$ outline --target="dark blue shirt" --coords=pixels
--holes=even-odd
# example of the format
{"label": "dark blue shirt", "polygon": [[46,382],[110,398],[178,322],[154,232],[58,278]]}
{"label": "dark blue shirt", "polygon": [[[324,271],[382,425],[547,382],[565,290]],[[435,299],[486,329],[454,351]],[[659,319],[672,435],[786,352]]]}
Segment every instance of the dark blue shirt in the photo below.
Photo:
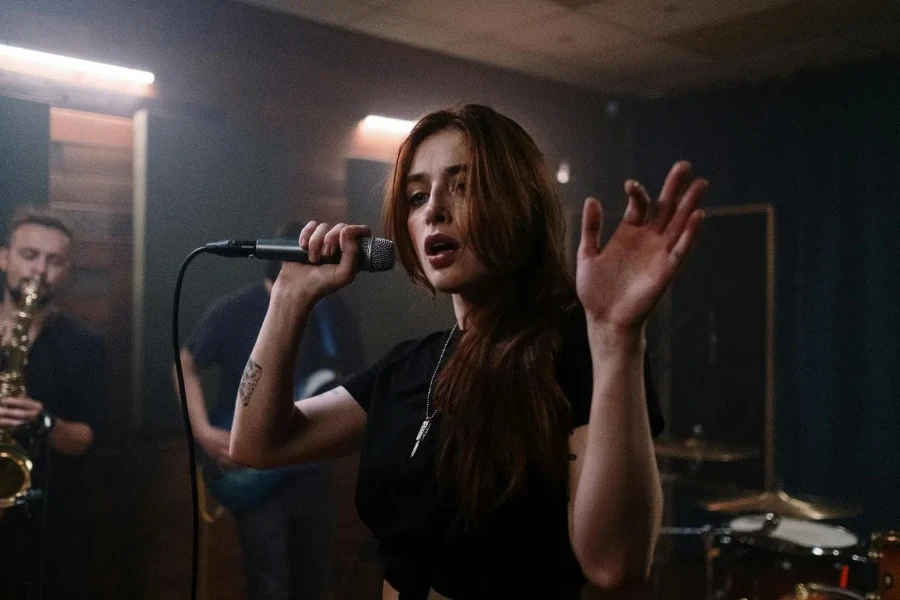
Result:
{"label": "dark blue shirt", "polygon": [[[209,307],[192,333],[187,347],[199,371],[217,365],[221,370],[216,398],[210,411],[210,422],[216,427],[231,429],[237,392],[242,375],[256,341],[268,308],[269,295],[262,282],[223,297]],[[310,375],[322,369],[329,369],[341,376],[359,368],[361,361],[360,343],[355,320],[338,297],[331,295],[316,303],[306,327],[295,365],[295,398],[300,399]]]}

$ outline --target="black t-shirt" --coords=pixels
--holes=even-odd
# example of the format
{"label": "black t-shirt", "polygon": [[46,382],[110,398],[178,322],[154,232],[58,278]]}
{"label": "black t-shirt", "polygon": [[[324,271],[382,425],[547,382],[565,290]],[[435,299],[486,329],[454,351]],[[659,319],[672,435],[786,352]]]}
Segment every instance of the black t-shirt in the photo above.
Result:
{"label": "black t-shirt", "polygon": [[[25,382],[28,395],[43,404],[46,411],[59,418],[70,421],[87,423],[92,429],[94,442],[86,455],[74,457],[52,452],[36,461],[34,486],[45,490],[48,513],[48,535],[66,536],[81,526],[85,499],[84,464],[103,435],[105,416],[109,409],[109,392],[103,340],[101,336],[64,314],[59,314],[48,322],[34,341],[29,353],[25,374]],[[46,474],[49,458],[49,480]]]}
{"label": "black t-shirt", "polygon": [[[585,581],[569,542],[567,492],[564,485],[556,489],[532,484],[525,493],[505,503],[477,533],[462,534],[451,525],[455,516],[446,500],[438,492],[433,469],[439,442],[440,416],[413,457],[409,456],[425,414],[427,388],[450,330],[399,344],[375,365],[344,383],[345,388],[367,412],[367,428],[360,460],[356,499],[359,515],[379,541],[387,579],[404,600],[424,598],[429,587],[452,599],[507,597],[575,598]],[[557,360],[557,379],[570,404],[574,429],[588,423],[592,394],[592,367],[584,311],[574,310],[562,333],[563,344]],[[663,420],[646,359],[645,364],[647,399],[653,436],[662,432]],[[454,350],[456,335],[444,358],[444,365]]]}
{"label": "black t-shirt", "polygon": [[[186,346],[199,370],[218,364],[221,370],[217,396],[210,414],[210,422],[217,427],[231,429],[236,395],[242,375],[256,341],[267,311],[270,298],[263,283],[258,283],[223,297],[209,307],[193,331]],[[295,365],[295,397],[301,397],[301,392],[310,375],[321,369],[330,369],[339,375],[348,373],[358,368],[361,362],[361,353],[355,320],[338,297],[329,295],[316,304],[308,321]]]}
{"label": "black t-shirt", "polygon": [[[29,502],[28,511],[21,507],[11,509],[0,521],[0,596],[11,592],[15,598],[27,581],[36,582],[41,576],[44,597],[50,599],[64,598],[73,600],[82,597],[89,531],[85,465],[103,437],[105,417],[109,409],[109,394],[103,338],[65,314],[59,314],[48,321],[32,344],[25,370],[25,384],[28,396],[42,403],[47,412],[66,421],[87,423],[91,428],[95,440],[85,455],[76,458],[45,449],[36,457],[32,480],[32,488],[43,492],[42,502]],[[21,443],[28,444],[27,435],[23,433],[18,438]]]}

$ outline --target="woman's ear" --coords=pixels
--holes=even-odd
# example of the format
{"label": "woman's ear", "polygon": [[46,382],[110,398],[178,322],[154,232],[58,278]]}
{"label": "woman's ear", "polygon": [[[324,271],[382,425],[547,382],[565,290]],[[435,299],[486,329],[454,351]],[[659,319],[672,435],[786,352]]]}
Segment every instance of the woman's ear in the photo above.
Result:
{"label": "woman's ear", "polygon": [[9,263],[9,248],[3,245],[0,249],[0,268],[3,272],[7,272]]}

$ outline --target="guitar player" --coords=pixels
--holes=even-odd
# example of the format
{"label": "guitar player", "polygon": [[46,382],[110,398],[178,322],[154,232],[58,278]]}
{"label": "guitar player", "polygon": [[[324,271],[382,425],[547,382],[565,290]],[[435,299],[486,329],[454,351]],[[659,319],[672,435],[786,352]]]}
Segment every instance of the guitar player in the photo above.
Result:
{"label": "guitar player", "polygon": [[[202,463],[208,488],[219,503],[233,511],[241,543],[250,600],[315,600],[325,587],[331,562],[332,507],[329,494],[330,470],[327,463],[261,471],[234,467],[228,457],[229,435],[239,383],[267,311],[271,289],[282,264],[277,261],[267,261],[263,281],[220,298],[207,309],[181,353],[189,413],[196,440],[206,455]],[[359,330],[354,317],[340,299],[329,296],[313,310],[297,359],[294,384],[296,400],[324,391],[339,384],[338,378],[362,367]],[[218,391],[209,412],[201,383],[203,373],[217,369]],[[278,238],[298,237],[303,224],[292,222],[275,232]]]}

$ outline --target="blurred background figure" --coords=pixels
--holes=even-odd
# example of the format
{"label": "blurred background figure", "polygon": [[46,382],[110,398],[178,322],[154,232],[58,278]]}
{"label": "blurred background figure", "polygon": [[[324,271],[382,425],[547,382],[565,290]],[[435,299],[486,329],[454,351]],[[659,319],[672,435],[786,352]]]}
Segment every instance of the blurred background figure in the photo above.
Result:
{"label": "blurred background figure", "polygon": [[[241,542],[249,598],[256,600],[315,600],[325,587],[332,558],[332,532],[333,510],[330,491],[331,468],[327,462],[263,471],[236,467],[228,457],[229,435],[240,381],[268,307],[271,290],[282,263],[267,260],[263,281],[219,299],[208,308],[181,353],[188,405],[195,438],[203,451],[203,475],[215,500],[233,512]],[[312,335],[305,337],[296,362],[294,396],[298,401],[334,387],[348,374],[362,366],[361,341],[355,319],[338,296],[318,303],[307,327]],[[207,411],[201,376],[217,367],[217,390],[211,410]],[[275,232],[275,238],[297,238],[304,224],[297,222],[285,225]]]}
{"label": "blurred background figure", "polygon": [[[27,282],[40,282],[36,304],[26,335],[30,344],[25,372],[23,396],[0,398],[0,427],[11,431],[35,461],[30,493],[0,518],[0,597],[78,599],[85,596],[85,562],[89,533],[85,519],[87,494],[84,469],[85,459],[101,431],[108,404],[103,342],[101,337],[61,310],[58,300],[70,273],[72,230],[61,215],[45,207],[22,205],[12,214],[6,243],[0,250],[0,268],[6,277],[0,314],[6,350],[23,306],[23,289]],[[10,365],[3,365],[4,373],[8,373]]]}

